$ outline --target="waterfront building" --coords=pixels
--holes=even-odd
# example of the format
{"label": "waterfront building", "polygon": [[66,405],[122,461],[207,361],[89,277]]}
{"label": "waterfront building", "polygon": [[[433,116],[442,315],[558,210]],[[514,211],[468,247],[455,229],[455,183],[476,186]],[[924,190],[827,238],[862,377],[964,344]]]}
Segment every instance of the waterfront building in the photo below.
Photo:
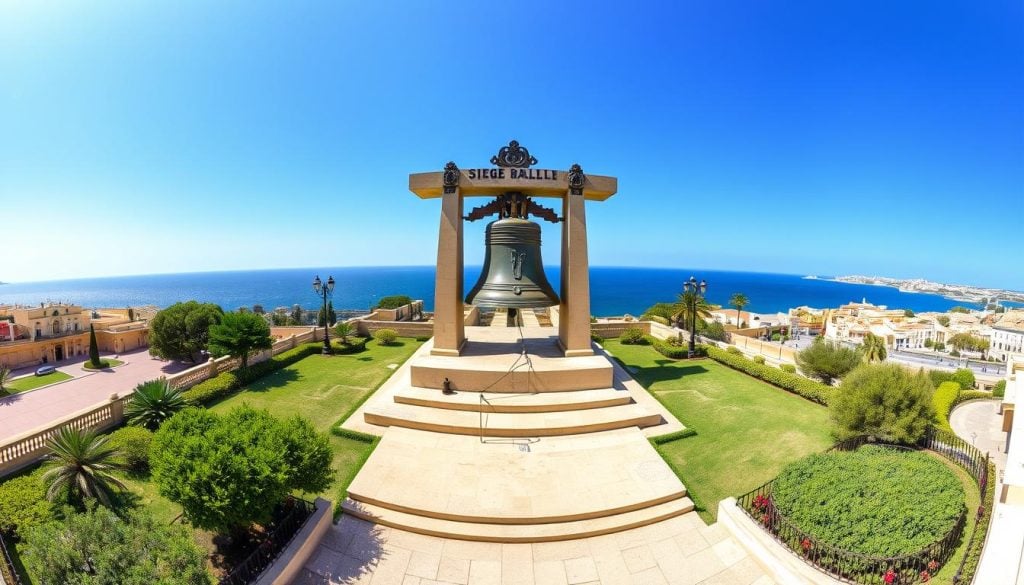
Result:
{"label": "waterfront building", "polygon": [[0,307],[0,363],[13,369],[51,363],[58,364],[66,360],[89,354],[89,325],[93,325],[97,336],[97,344],[101,351],[119,353],[148,346],[148,319],[154,312],[148,308],[135,310],[123,309],[103,309],[92,311],[71,303],[40,303],[39,306],[8,305]]}
{"label": "waterfront building", "polygon": [[863,301],[859,303],[849,303],[829,312],[824,325],[824,334],[827,339],[848,343],[861,344],[869,333],[883,339],[887,348],[896,350],[913,349],[924,349],[926,340],[935,341],[935,321],[919,317],[909,317],[903,309],[889,309],[885,306],[879,306]]}

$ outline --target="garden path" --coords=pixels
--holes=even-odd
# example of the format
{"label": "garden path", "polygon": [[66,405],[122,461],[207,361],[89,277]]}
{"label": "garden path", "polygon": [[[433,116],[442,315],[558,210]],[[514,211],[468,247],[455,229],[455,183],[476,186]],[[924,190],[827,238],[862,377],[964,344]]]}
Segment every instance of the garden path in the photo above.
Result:
{"label": "garden path", "polygon": [[996,467],[998,476],[1001,477],[1006,465],[1006,445],[1007,435],[1002,430],[1001,402],[997,400],[978,400],[964,403],[956,407],[950,415],[950,424],[956,434],[982,451],[989,453]]}

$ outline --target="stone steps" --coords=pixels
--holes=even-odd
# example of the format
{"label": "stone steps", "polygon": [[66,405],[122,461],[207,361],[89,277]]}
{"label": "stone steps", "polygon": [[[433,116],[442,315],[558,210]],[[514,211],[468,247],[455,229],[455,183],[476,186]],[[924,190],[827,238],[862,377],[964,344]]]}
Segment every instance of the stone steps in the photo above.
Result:
{"label": "stone steps", "polygon": [[[583,410],[631,404],[633,401],[628,391],[612,389],[584,390],[572,392],[513,394],[483,394],[476,392],[457,392],[447,395],[436,389],[410,387],[397,391],[393,400],[398,403],[435,408],[477,412],[504,413],[555,412],[564,411]],[[483,395],[484,402],[480,402]]]}
{"label": "stone steps", "polygon": [[499,524],[464,522],[427,517],[389,509],[347,498],[342,505],[344,513],[379,524],[421,534],[462,540],[507,543],[524,543],[547,542],[584,538],[617,532],[650,524],[681,515],[693,510],[693,502],[688,498],[684,497],[645,508],[597,518],[572,521],[537,524]]}
{"label": "stone steps", "polygon": [[383,426],[394,426],[443,433],[489,437],[540,437],[590,433],[636,426],[640,428],[662,424],[662,417],[636,404],[626,404],[601,408],[557,412],[487,413],[395,403],[369,407],[364,411],[365,423]]}

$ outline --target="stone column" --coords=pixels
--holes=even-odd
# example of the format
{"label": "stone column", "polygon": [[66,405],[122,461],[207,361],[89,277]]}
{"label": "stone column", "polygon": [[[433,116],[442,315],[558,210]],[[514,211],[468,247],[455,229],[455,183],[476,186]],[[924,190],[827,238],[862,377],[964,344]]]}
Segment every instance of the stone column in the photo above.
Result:
{"label": "stone column", "polygon": [[563,217],[561,271],[561,301],[559,309],[559,343],[566,357],[593,355],[590,334],[590,311],[589,268],[584,197],[583,188],[586,180],[578,164],[573,166],[569,174],[569,188],[563,200]]}
{"label": "stone column", "polygon": [[435,286],[434,325],[434,345],[431,351],[433,355],[458,356],[465,342],[463,287],[463,197],[458,185],[459,171],[453,163],[449,162],[445,169],[438,243],[437,267]]}

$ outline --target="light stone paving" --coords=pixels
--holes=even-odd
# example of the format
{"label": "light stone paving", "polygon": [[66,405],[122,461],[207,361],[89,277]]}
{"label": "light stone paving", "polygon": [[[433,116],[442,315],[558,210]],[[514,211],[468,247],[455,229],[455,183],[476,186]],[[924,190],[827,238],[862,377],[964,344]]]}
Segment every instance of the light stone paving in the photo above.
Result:
{"label": "light stone paving", "polygon": [[707,527],[694,512],[647,526],[604,536],[550,543],[508,544],[463,541],[426,536],[377,525],[347,515],[331,528],[294,583],[298,585],[326,584],[367,585],[617,585],[621,584],[714,585],[767,585],[775,582],[718,523]]}
{"label": "light stone paving", "polygon": [[1006,450],[1007,433],[1002,430],[1002,416],[999,412],[1001,402],[997,400],[980,400],[967,402],[954,409],[950,416],[950,424],[956,434],[976,447],[984,453],[989,453],[997,469],[998,476],[1002,478],[1002,473],[1005,468],[1007,459]]}

